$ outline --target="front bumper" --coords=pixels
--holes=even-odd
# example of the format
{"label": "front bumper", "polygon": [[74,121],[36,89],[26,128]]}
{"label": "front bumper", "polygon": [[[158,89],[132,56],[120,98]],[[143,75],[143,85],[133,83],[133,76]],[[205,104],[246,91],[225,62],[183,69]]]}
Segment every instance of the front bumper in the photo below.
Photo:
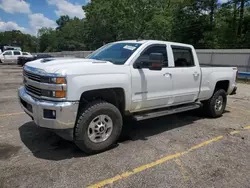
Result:
{"label": "front bumper", "polygon": [[[31,116],[34,121],[38,126],[51,129],[70,129],[74,128],[75,123],[79,104],[78,102],[58,102],[41,100],[34,98],[27,94],[24,87],[22,87],[18,89],[18,91],[19,101],[21,106],[26,113],[30,116]],[[52,110],[55,112],[56,116],[53,118],[45,118],[45,114],[44,110]]]}

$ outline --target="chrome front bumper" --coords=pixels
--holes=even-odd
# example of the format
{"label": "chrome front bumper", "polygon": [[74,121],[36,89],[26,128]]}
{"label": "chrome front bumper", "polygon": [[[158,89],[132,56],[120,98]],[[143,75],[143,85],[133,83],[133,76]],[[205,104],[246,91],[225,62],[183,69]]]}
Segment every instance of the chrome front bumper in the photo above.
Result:
{"label": "chrome front bumper", "polygon": [[[19,101],[21,106],[26,113],[33,118],[34,121],[38,126],[51,129],[69,129],[74,128],[75,123],[79,104],[78,102],[57,102],[41,100],[34,98],[27,94],[24,87],[22,87],[18,89],[18,91]],[[52,119],[53,118],[45,118],[44,115],[44,110],[52,110],[56,112],[56,117]]]}

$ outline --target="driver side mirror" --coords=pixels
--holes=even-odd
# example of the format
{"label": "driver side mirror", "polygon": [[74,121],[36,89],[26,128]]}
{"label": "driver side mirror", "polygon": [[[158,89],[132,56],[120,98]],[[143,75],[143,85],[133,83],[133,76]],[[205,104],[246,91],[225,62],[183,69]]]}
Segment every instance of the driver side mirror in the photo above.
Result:
{"label": "driver side mirror", "polygon": [[164,58],[162,53],[151,53],[149,56],[150,63],[149,68],[151,70],[162,70]]}
{"label": "driver side mirror", "polygon": [[148,58],[143,58],[143,56],[140,57],[138,61],[134,63],[134,68],[140,69],[147,68],[150,70],[158,70],[158,71],[162,70],[164,59],[163,54],[161,53],[150,53],[152,54],[148,54],[150,55],[146,57]]}

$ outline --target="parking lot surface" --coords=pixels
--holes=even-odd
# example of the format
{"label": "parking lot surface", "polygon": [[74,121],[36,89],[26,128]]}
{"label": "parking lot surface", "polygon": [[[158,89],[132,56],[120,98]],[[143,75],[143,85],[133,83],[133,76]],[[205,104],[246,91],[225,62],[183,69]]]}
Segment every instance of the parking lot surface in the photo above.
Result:
{"label": "parking lot surface", "polygon": [[97,155],[87,156],[73,144],[44,129],[37,127],[27,115],[23,113],[18,103],[17,90],[22,84],[22,68],[12,65],[0,65],[0,184],[0,188],[27,187],[78,187],[124,187],[128,188],[159,187],[208,187],[243,188],[250,187],[250,85],[239,84],[237,95],[229,97],[227,109],[223,117],[216,119],[210,119],[205,117],[197,111],[185,113],[139,122],[128,121],[124,125],[123,133],[117,145],[113,149]]}

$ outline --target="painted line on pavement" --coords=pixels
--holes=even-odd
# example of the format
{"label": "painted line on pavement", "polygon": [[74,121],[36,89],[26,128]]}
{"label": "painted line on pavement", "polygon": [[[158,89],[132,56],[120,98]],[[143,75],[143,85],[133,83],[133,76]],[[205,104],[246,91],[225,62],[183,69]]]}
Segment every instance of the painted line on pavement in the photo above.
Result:
{"label": "painted line on pavement", "polygon": [[[148,164],[143,165],[134,169],[130,171],[127,171],[123,173],[117,175],[111,178],[104,180],[92,185],[88,186],[88,188],[99,188],[108,185],[112,184],[117,181],[121,180],[138,173],[143,171],[161,164],[171,160],[175,158],[175,162],[178,161],[178,158],[193,151],[218,141],[224,138],[226,136],[219,136],[203,142],[199,144],[194,146],[183,152],[178,153],[164,157],[153,162]],[[241,131],[239,130],[230,132],[231,135],[238,134],[245,130],[250,130],[250,126],[246,126]]]}
{"label": "painted line on pavement", "polygon": [[0,114],[0,117],[3,117],[14,116],[26,114],[23,112],[17,112],[19,113],[14,113],[4,114]]}
{"label": "painted line on pavement", "polygon": [[175,158],[175,162],[178,166],[180,170],[183,177],[184,181],[188,181],[189,179],[188,171],[186,169],[184,165],[178,157],[176,160]]}
{"label": "painted line on pavement", "polygon": [[187,150],[183,152],[178,153],[171,155],[165,157],[157,160],[151,163],[143,165],[134,169],[130,171],[127,171],[121,174],[119,174],[113,177],[102,181],[92,185],[88,186],[88,188],[99,188],[113,183],[117,181],[128,177],[143,171],[145,170],[156,166],[171,160],[174,159],[176,159],[192,151],[200,148],[217,141],[221,140],[223,137],[224,136],[219,136],[207,141],[206,141],[194,146]]}

